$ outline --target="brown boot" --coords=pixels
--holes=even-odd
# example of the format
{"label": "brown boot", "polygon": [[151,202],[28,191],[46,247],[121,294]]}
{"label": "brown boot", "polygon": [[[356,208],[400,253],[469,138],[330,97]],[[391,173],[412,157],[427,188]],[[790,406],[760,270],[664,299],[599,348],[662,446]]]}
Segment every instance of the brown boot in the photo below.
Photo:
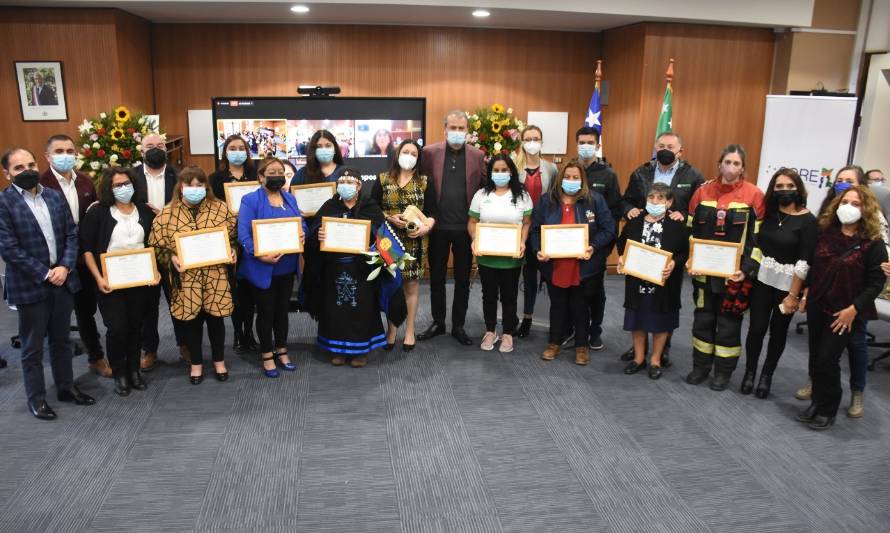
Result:
{"label": "brown boot", "polygon": [[102,377],[108,378],[112,376],[112,371],[108,362],[104,357],[93,362],[88,365],[90,371]]}
{"label": "brown boot", "polygon": [[358,368],[366,366],[368,361],[368,356],[366,355],[354,357],[350,360],[350,365],[355,368]]}
{"label": "brown boot", "polygon": [[560,345],[556,344],[548,344],[547,348],[542,355],[542,359],[550,361],[554,360],[557,356],[560,350]]}
{"label": "brown boot", "polygon": [[184,345],[179,346],[180,356],[181,361],[187,364],[191,365],[191,357],[188,348]]}
{"label": "brown boot", "polygon": [[575,350],[576,355],[575,358],[575,364],[580,365],[587,365],[589,361],[589,355],[587,346],[582,346],[580,347],[576,347]]}
{"label": "brown boot", "polygon": [[145,352],[140,359],[140,369],[144,372],[148,372],[154,369],[157,360],[157,356],[156,352]]}

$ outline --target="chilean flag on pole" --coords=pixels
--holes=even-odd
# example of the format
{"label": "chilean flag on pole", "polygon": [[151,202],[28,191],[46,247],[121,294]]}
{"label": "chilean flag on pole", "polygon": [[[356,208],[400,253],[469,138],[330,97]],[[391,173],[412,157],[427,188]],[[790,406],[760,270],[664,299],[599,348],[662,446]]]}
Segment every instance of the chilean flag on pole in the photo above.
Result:
{"label": "chilean flag on pole", "polygon": [[598,158],[602,158],[602,127],[601,114],[600,93],[602,69],[601,68],[602,61],[598,60],[596,69],[594,90],[589,103],[587,112],[587,116],[585,120],[585,126],[592,127],[596,129],[600,134],[600,146],[597,153]]}

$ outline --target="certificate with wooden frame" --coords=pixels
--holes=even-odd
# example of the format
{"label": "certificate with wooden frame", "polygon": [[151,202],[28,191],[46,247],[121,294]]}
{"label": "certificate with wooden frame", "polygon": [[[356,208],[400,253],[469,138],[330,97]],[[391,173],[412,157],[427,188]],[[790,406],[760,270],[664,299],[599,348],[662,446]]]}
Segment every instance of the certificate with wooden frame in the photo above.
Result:
{"label": "certificate with wooden frame", "polygon": [[402,214],[403,219],[405,219],[408,223],[412,222],[419,226],[422,225],[428,225],[429,220],[419,208],[414,205],[409,205]]}
{"label": "certificate with wooden frame", "polygon": [[674,254],[633,240],[627,240],[622,261],[623,265],[622,270],[623,274],[638,278],[660,286],[664,286],[663,272]]}
{"label": "certificate with wooden frame", "polygon": [[256,220],[252,220],[252,230],[254,253],[257,257],[261,256],[296,253],[303,253],[303,248],[300,237],[302,233],[302,217],[293,217],[291,218],[279,218]]}
{"label": "certificate with wooden frame", "polygon": [[541,249],[542,253],[552,259],[557,258],[578,258],[586,254],[589,246],[588,224],[558,224],[554,225],[541,225]]}
{"label": "certificate with wooden frame", "polygon": [[229,182],[224,184],[225,200],[230,211],[236,215],[239,211],[242,198],[260,188],[259,181],[246,181],[244,182]]}
{"label": "certificate with wooden frame", "polygon": [[522,238],[522,224],[517,224],[476,223],[474,241],[476,254],[483,256],[495,256],[516,258],[520,257]]}
{"label": "certificate with wooden frame", "polygon": [[336,183],[332,182],[322,183],[298,185],[291,186],[291,192],[297,200],[297,204],[303,216],[308,217],[314,216],[324,203],[328,200],[333,197],[336,192]]}
{"label": "certificate with wooden frame", "polygon": [[739,270],[742,252],[742,244],[738,243],[690,238],[690,271],[698,275],[705,275],[724,278],[730,278]]}
{"label": "certificate with wooden frame", "polygon": [[223,264],[231,263],[231,249],[228,230],[224,227],[219,227],[179,233],[175,235],[176,250],[181,269],[185,270]]}
{"label": "certificate with wooden frame", "polygon": [[155,249],[152,247],[108,252],[100,255],[103,277],[113,291],[114,290],[153,285],[157,284],[160,280],[156,262]]}
{"label": "certificate with wooden frame", "polygon": [[324,252],[335,252],[357,254],[368,252],[371,226],[370,220],[351,219],[335,217],[322,217],[321,229],[325,231],[325,240],[321,242],[320,250]]}

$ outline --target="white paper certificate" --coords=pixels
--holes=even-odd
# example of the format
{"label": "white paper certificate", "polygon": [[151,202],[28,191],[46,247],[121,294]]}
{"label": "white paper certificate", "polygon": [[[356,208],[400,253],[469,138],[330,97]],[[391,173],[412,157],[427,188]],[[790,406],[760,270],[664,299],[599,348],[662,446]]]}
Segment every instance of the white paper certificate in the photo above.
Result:
{"label": "white paper certificate", "polygon": [[225,200],[230,211],[236,214],[239,212],[241,203],[243,197],[259,189],[260,185],[258,181],[251,181],[249,182],[231,182],[224,184],[225,194]]}
{"label": "white paper certificate", "polygon": [[671,253],[632,240],[628,240],[626,244],[625,252],[623,260],[623,273],[652,283],[660,286],[664,285],[662,274],[672,257]]}
{"label": "white paper certificate", "polygon": [[370,220],[358,220],[333,217],[322,217],[322,228],[325,234],[325,239],[321,244],[321,251],[330,252],[357,253],[364,253],[369,249],[370,229]]}
{"label": "white paper certificate", "polygon": [[476,223],[476,232],[474,241],[477,254],[484,256],[518,257],[520,252],[521,243],[522,225]]}
{"label": "white paper certificate", "polygon": [[289,218],[258,220],[252,220],[254,256],[272,255],[294,253],[301,253],[303,249],[300,238],[302,231],[302,219],[298,217]]}
{"label": "white paper certificate", "polygon": [[296,185],[291,187],[291,191],[297,201],[297,204],[303,216],[314,216],[323,204],[328,200],[334,196],[336,189],[336,183],[322,183],[320,184]]}
{"label": "white paper certificate", "polygon": [[588,224],[559,224],[557,225],[545,225],[541,226],[542,253],[551,258],[577,258],[586,254],[588,243]]}
{"label": "white paper certificate", "polygon": [[142,248],[131,250],[103,253],[100,257],[104,277],[112,290],[156,284],[158,280],[154,248]]}
{"label": "white paper certificate", "polygon": [[697,274],[728,278],[734,275],[739,269],[741,253],[741,245],[737,243],[694,239],[690,240],[690,271]]}
{"label": "white paper certificate", "polygon": [[178,258],[183,270],[226,263],[231,262],[229,237],[226,228],[220,227],[181,233],[175,236]]}

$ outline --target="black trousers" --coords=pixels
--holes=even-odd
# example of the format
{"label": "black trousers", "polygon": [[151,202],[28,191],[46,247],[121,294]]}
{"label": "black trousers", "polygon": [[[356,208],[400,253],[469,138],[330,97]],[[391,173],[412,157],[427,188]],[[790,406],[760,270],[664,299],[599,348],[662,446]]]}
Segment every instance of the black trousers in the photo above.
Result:
{"label": "black trousers", "polygon": [[503,334],[512,335],[517,325],[517,307],[518,289],[521,267],[504,269],[498,268],[491,268],[480,265],[478,269],[482,287],[483,313],[486,331],[495,331],[497,323],[497,305],[500,297],[502,308]]}
{"label": "black trousers", "polygon": [[590,321],[589,328],[589,338],[592,341],[600,337],[602,333],[602,325],[604,318],[606,295],[604,287],[604,280],[606,272],[604,268],[604,270],[593,276],[595,284],[593,288],[592,297],[589,301],[589,317]]}
{"label": "black trousers", "polygon": [[181,322],[185,336],[185,344],[190,352],[191,364],[196,365],[203,364],[203,354],[202,350],[203,340],[203,327],[206,322],[208,336],[211,346],[212,360],[216,362],[223,361],[224,357],[225,327],[223,318],[210,315],[202,310],[197,317],[191,320]]}
{"label": "black trousers", "polygon": [[431,234],[429,244],[430,280],[432,314],[434,321],[440,324],[444,324],[446,315],[446,298],[445,285],[449,253],[453,254],[454,291],[452,307],[452,325],[462,327],[465,322],[469,296],[469,278],[472,264],[471,241],[467,230],[436,229]]}
{"label": "black trousers", "polygon": [[88,268],[82,264],[77,264],[77,270],[82,286],[81,290],[74,295],[74,310],[79,336],[87,352],[89,362],[92,363],[102,359],[104,355],[95,318],[97,307],[97,290],[94,279]]}
{"label": "black trousers", "polygon": [[575,347],[586,347],[588,340],[586,334],[589,322],[589,301],[594,296],[596,282],[593,276],[581,281],[580,286],[565,288],[557,287],[548,281],[548,293],[550,300],[550,307],[549,318],[550,322],[549,339],[549,344],[560,344],[572,326],[575,332]]}
{"label": "black trousers", "polygon": [[861,329],[864,325],[863,321],[853,321],[852,330],[839,335],[831,331],[831,325],[835,318],[819,309],[812,308],[807,310],[807,326],[809,342],[809,366],[812,382],[812,400],[816,406],[816,414],[832,417],[836,415],[843,395],[843,389],[841,385],[840,358],[852,336],[859,334]]}
{"label": "black trousers", "polygon": [[524,293],[523,314],[528,315],[532,315],[534,311],[539,285],[539,277],[540,267],[535,253],[531,252],[530,240],[526,242],[526,249],[525,258],[522,270],[523,274],[523,289]]}
{"label": "black trousers", "polygon": [[746,371],[756,371],[764,339],[768,330],[769,334],[766,357],[762,370],[763,374],[772,375],[785,348],[789,326],[793,318],[793,314],[784,315],[779,311],[778,306],[787,295],[789,291],[780,290],[764,284],[759,281],[755,281],[750,295],[750,323],[745,345],[746,353]]}
{"label": "black trousers", "polygon": [[44,400],[46,396],[43,366],[44,338],[48,339],[51,368],[54,382],[58,391],[69,390],[73,384],[72,358],[73,354],[70,338],[70,324],[73,307],[73,295],[64,287],[51,286],[47,299],[34,303],[17,305],[19,334],[22,345],[21,350],[22,369],[26,394],[29,400]]}
{"label": "black trousers", "polygon": [[248,285],[252,287],[252,297],[257,309],[257,332],[261,353],[270,353],[275,348],[287,348],[289,302],[296,276],[290,274],[278,276],[273,276],[269,288],[262,289],[252,285],[245,280],[241,280],[241,285]]}
{"label": "black trousers", "polygon": [[126,289],[116,290],[108,294],[99,294],[98,299],[98,306],[107,330],[106,335],[107,356],[113,373],[115,377],[120,377],[138,369],[139,365],[142,330],[146,313],[146,302],[153,287],[136,287]]}
{"label": "black trousers", "polygon": [[255,306],[254,297],[254,286],[244,279],[237,279],[235,275],[230,275],[229,280],[231,285],[234,309],[231,318],[233,326],[235,343],[238,343],[242,337],[248,337],[253,335]]}
{"label": "black trousers", "polygon": [[693,368],[710,371],[713,365],[715,374],[731,375],[737,365],[741,350],[741,328],[743,316],[720,313],[724,294],[713,292],[707,284],[693,282],[693,295],[695,302],[693,329]]}
{"label": "black trousers", "polygon": [[[167,306],[168,312],[171,298],[169,287],[163,277],[161,283],[157,286],[149,287],[149,291],[146,304],[146,312],[142,335],[143,350],[146,352],[157,352],[160,340],[158,330],[160,298],[161,290],[163,292],[167,302]],[[182,346],[187,344],[185,337],[183,322],[171,316],[172,323],[177,346]]]}

